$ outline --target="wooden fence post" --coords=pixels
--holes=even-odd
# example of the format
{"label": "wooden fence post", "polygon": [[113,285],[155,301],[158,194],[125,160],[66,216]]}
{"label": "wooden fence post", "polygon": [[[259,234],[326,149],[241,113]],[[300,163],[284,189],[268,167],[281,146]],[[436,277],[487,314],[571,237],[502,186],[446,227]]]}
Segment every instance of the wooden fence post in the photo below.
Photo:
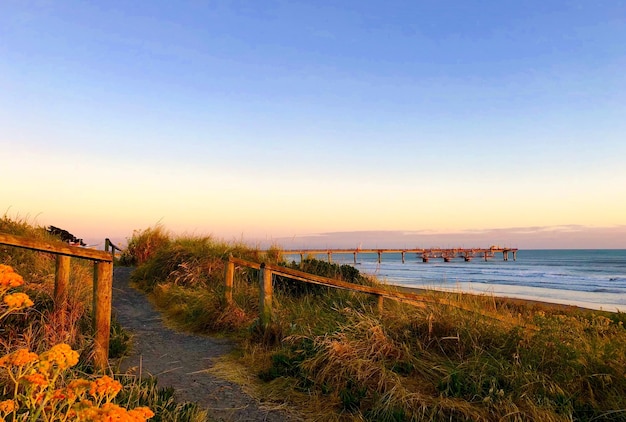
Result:
{"label": "wooden fence post", "polygon": [[377,295],[377,310],[380,315],[382,315],[383,311],[383,305],[384,299],[383,295]]}
{"label": "wooden fence post", "polygon": [[112,262],[97,261],[94,265],[93,309],[94,317],[94,365],[97,370],[104,371],[108,365],[108,352],[109,346],[112,292],[113,266]]}
{"label": "wooden fence post", "polygon": [[225,297],[227,305],[233,305],[233,296],[234,274],[234,268],[235,266],[233,262],[227,261],[225,269]]}
{"label": "wooden fence post", "polygon": [[266,268],[265,263],[262,263],[259,271],[260,293],[260,304],[259,308],[261,325],[265,328],[271,322],[272,306],[272,271]]}
{"label": "wooden fence post", "polygon": [[115,258],[115,253],[116,249],[115,245],[111,242],[109,238],[106,238],[105,241],[105,252],[109,252],[109,248],[111,253],[112,259],[114,262]]}
{"label": "wooden fence post", "polygon": [[70,256],[56,255],[55,283],[54,288],[54,309],[59,312],[59,324],[62,330],[65,331],[68,293],[68,289],[70,272]]}

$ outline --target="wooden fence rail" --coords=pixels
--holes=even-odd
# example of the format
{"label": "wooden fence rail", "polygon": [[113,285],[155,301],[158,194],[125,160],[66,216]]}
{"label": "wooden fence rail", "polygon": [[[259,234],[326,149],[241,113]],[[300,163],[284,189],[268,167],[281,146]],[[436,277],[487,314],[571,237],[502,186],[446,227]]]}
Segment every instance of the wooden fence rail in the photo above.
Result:
{"label": "wooden fence rail", "polygon": [[67,309],[67,295],[70,272],[70,257],[90,260],[94,262],[93,305],[94,333],[94,366],[103,372],[108,366],[108,356],[110,329],[113,273],[113,255],[109,252],[83,248],[60,243],[49,242],[0,233],[0,245],[4,245],[48,253],[56,255],[56,264],[54,294],[55,309],[61,311],[62,320]]}
{"label": "wooden fence rail", "polygon": [[[411,304],[415,306],[423,307],[427,304],[435,304],[449,306],[477,313],[476,309],[444,298],[426,297],[417,293],[413,293],[355,284],[312,274],[277,265],[249,261],[238,258],[230,257],[227,263],[225,273],[225,298],[228,304],[233,304],[233,288],[235,265],[259,270],[260,296],[260,316],[261,324],[265,326],[270,322],[272,313],[272,275],[278,275],[308,283],[369,294],[377,297],[377,309],[380,314],[383,310],[383,300],[386,298]],[[510,323],[511,321],[495,313],[484,310],[479,313],[485,316],[505,322]]]}

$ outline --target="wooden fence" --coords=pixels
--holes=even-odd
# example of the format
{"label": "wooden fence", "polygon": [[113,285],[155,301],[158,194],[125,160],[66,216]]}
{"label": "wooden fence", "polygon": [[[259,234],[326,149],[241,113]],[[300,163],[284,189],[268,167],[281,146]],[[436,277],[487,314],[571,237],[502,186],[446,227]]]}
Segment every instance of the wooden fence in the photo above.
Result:
{"label": "wooden fence", "polygon": [[123,250],[114,244],[113,244],[109,238],[106,238],[105,241],[105,249],[104,247],[105,252],[110,252],[114,261],[115,258],[115,251],[123,252]]}
{"label": "wooden fence", "polygon": [[[427,297],[418,293],[413,293],[355,284],[316,275],[276,265],[264,263],[258,263],[237,258],[230,257],[225,268],[225,298],[228,304],[233,304],[233,290],[235,266],[241,266],[259,270],[260,297],[259,308],[261,325],[265,326],[271,321],[272,311],[272,298],[273,294],[272,279],[273,275],[282,276],[304,282],[373,295],[377,298],[377,311],[382,314],[385,298],[407,303],[417,306],[423,307],[427,304],[435,304],[449,306],[471,312],[478,312],[475,308],[463,304],[456,301],[451,301],[445,298]],[[495,313],[482,309],[479,313],[487,317],[511,324],[511,320]]]}
{"label": "wooden fence", "polygon": [[63,311],[59,314],[64,315],[67,308],[68,289],[70,270],[70,258],[79,258],[94,261],[93,306],[94,332],[94,352],[93,357],[95,367],[102,371],[108,367],[108,356],[110,329],[112,298],[113,264],[113,255],[109,252],[83,248],[60,243],[47,242],[8,234],[0,233],[0,245],[7,245],[56,255],[56,264],[54,294],[54,305],[56,310]]}

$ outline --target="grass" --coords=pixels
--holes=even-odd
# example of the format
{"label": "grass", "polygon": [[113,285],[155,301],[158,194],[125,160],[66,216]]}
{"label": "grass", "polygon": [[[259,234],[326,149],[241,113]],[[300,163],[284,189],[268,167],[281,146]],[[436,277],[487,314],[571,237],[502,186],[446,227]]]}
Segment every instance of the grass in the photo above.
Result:
{"label": "grass", "polygon": [[[94,378],[90,357],[93,343],[91,313],[91,298],[93,286],[93,265],[85,260],[71,259],[68,312],[65,316],[65,326],[61,325],[61,315],[54,308],[52,297],[54,287],[55,255],[31,251],[24,249],[0,245],[0,263],[11,267],[27,281],[21,286],[11,289],[9,293],[24,292],[35,302],[33,306],[15,311],[0,319],[0,358],[23,348],[41,355],[59,344],[67,344],[81,355],[77,364],[58,376],[55,382],[58,387],[67,386],[73,380]],[[198,422],[207,420],[206,411],[191,403],[176,403],[173,399],[173,391],[156,388],[156,379],[149,378],[141,380],[128,374],[115,377],[123,383],[123,389],[112,402],[127,409],[143,406],[149,407],[156,413],[151,421]],[[5,215],[0,220],[0,232],[53,242],[60,241],[52,236],[42,227],[37,226],[24,219],[15,219]],[[111,328],[110,357],[118,357],[127,352],[129,337],[114,320]],[[0,402],[11,399],[15,391],[8,371],[20,369],[0,364]],[[29,387],[21,384],[18,391],[21,403],[32,402]],[[18,411],[17,420],[44,420],[32,414],[27,415],[23,406]],[[12,419],[0,409],[0,418]],[[51,383],[50,388],[56,384]]]}
{"label": "grass", "polygon": [[[242,343],[241,353],[221,362],[216,371],[244,382],[260,397],[285,403],[302,411],[311,420],[433,421],[454,420],[481,421],[575,421],[626,420],[626,335],[624,315],[547,306],[455,293],[424,293],[450,305],[427,303],[421,308],[386,300],[383,315],[377,315],[375,300],[367,295],[317,287],[305,287],[283,279],[275,280],[273,323],[264,329],[258,325],[258,284],[256,271],[235,271],[235,306],[228,307],[223,298],[224,259],[230,254],[250,260],[260,256],[260,251],[237,244],[231,245],[209,238],[171,238],[135,271],[134,281],[149,292],[168,316],[187,330],[235,336]],[[319,261],[305,262],[306,270],[348,278],[365,283],[376,283],[362,278],[351,269],[342,271]],[[280,250],[274,249],[268,262],[280,262]]]}
{"label": "grass", "polygon": [[125,387],[116,399],[119,404],[127,408],[148,407],[156,414],[150,422],[203,422],[208,420],[207,411],[201,408],[194,403],[181,403],[176,401],[174,395],[174,389],[170,388],[161,388],[157,387],[157,378],[153,377],[146,377],[142,378],[138,376],[124,375],[117,377]]}

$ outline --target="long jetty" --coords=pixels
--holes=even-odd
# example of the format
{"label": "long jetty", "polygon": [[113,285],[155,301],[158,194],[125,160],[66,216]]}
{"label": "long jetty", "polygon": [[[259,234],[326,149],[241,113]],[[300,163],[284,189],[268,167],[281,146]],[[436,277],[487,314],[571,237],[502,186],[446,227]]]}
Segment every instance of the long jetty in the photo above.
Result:
{"label": "long jetty", "polygon": [[443,259],[445,263],[457,258],[463,258],[467,263],[476,257],[482,258],[486,261],[498,254],[502,254],[504,261],[508,261],[511,254],[515,262],[516,260],[518,249],[495,246],[487,248],[428,248],[424,249],[420,248],[408,249],[363,249],[359,248],[353,249],[300,249],[286,250],[280,251],[285,255],[299,255],[302,261],[306,255],[327,255],[329,263],[332,259],[333,254],[353,254],[355,265],[357,262],[357,257],[359,253],[368,254],[378,254],[378,263],[382,262],[382,255],[392,253],[401,254],[403,263],[405,262],[406,254],[414,254],[424,262],[428,262],[432,259]]}

